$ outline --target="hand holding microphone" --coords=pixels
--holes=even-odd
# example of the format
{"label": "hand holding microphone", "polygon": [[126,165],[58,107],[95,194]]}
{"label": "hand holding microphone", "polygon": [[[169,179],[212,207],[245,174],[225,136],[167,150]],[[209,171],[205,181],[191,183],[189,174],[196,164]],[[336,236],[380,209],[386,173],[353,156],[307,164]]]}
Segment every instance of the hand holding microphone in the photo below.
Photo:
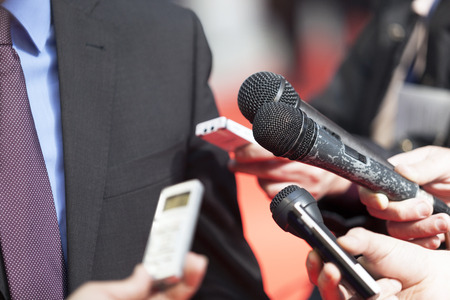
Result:
{"label": "hand holding microphone", "polygon": [[[346,235],[338,238],[338,244],[348,253],[352,255],[362,255],[358,260],[365,268],[377,276],[377,283],[380,288],[380,293],[375,299],[447,299],[450,292],[450,287],[448,283],[450,279],[450,275],[447,271],[450,267],[450,252],[426,249],[417,245],[381,234],[375,233],[362,228],[351,229]],[[308,256],[306,264],[310,281],[318,287],[323,300],[334,299],[359,299],[349,290],[344,288],[339,284],[342,277],[342,272],[332,264],[323,261],[316,251],[311,251]]]}
{"label": "hand holding microphone", "polygon": [[426,214],[418,218],[407,219],[409,213],[401,209],[394,210],[398,215],[391,214],[391,211],[382,211],[376,216],[384,219],[407,223],[389,222],[388,227],[390,234],[396,237],[410,240],[416,238],[418,243],[431,248],[438,246],[436,235],[448,231],[450,222],[450,209],[445,203],[421,189],[418,184],[403,177],[392,169],[388,168],[374,160],[361,154],[344,144],[333,133],[319,126],[302,111],[281,103],[267,103],[260,108],[254,119],[253,128],[254,137],[260,145],[267,149],[277,156],[286,157],[292,160],[300,161],[326,169],[350,180],[372,191],[385,194],[391,200],[404,200],[412,198],[424,198],[433,205],[434,213],[444,212],[446,215],[441,214],[428,218]]}
{"label": "hand holding microphone", "polygon": [[[448,272],[441,272],[450,265],[450,255],[448,251],[437,251],[428,249],[384,235],[371,232],[361,228],[352,229],[344,236],[336,240],[333,235],[323,224],[321,215],[316,202],[307,191],[297,186],[292,185],[285,188],[276,195],[270,205],[273,218],[282,229],[295,235],[307,241],[313,249],[308,256],[306,265],[311,282],[317,285],[323,299],[368,299],[391,299],[393,295],[401,299],[411,298],[424,299],[437,299],[446,298],[449,292],[447,287],[449,278]],[[370,274],[374,274],[377,278],[376,283]],[[358,256],[358,260],[354,259],[353,255]]]}
{"label": "hand holding microphone", "polygon": [[380,291],[379,286],[371,276],[358,262],[355,258],[347,254],[336,242],[336,238],[328,229],[324,224],[315,199],[305,190],[294,185],[290,185],[278,193],[271,202],[270,207],[273,218],[282,229],[295,235],[305,240],[313,248],[318,252],[324,261],[334,263],[342,274],[343,278],[343,283],[354,290],[365,299],[377,295]]}
{"label": "hand holding microphone", "polygon": [[405,200],[419,196],[428,198],[433,203],[434,213],[444,212],[450,215],[450,209],[445,203],[422,190],[417,183],[410,181],[391,169],[367,156],[363,155],[345,144],[333,132],[321,127],[306,115],[303,111],[282,103],[266,103],[260,108],[255,116],[253,124],[253,133],[257,142],[275,155],[299,161],[325,169],[354,182],[375,192],[385,193],[390,200]]}

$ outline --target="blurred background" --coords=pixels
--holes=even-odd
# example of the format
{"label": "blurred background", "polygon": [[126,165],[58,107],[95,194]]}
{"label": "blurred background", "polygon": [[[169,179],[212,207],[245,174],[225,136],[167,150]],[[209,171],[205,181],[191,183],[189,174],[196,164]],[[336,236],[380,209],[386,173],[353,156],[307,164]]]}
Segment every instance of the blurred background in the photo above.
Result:
{"label": "blurred background", "polygon": [[[213,66],[210,81],[219,109],[220,114],[251,128],[250,123],[240,114],[237,104],[237,97],[240,86],[248,76],[260,71],[269,71],[283,75],[293,86],[305,102],[312,98],[325,87],[356,37],[370,17],[371,8],[370,1],[344,0],[176,0],[177,3],[193,10],[201,20],[213,54]],[[309,281],[305,268],[306,255],[311,248],[302,240],[281,230],[273,220],[269,209],[270,199],[262,192],[253,176],[237,174],[238,194],[245,234],[260,264],[266,292],[272,300],[309,299],[313,287]]]}

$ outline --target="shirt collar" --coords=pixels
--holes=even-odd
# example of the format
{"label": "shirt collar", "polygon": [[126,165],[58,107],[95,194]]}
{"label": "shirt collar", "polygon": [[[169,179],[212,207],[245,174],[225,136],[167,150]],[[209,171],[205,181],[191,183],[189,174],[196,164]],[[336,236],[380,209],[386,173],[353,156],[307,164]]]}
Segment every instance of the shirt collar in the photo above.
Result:
{"label": "shirt collar", "polygon": [[50,33],[51,19],[51,15],[50,0],[5,0],[2,5],[13,15],[22,26],[39,52],[41,52],[45,46],[48,37]]}
{"label": "shirt collar", "polygon": [[419,15],[423,17],[427,17],[431,15],[434,11],[440,0],[413,0],[411,4],[414,11]]}

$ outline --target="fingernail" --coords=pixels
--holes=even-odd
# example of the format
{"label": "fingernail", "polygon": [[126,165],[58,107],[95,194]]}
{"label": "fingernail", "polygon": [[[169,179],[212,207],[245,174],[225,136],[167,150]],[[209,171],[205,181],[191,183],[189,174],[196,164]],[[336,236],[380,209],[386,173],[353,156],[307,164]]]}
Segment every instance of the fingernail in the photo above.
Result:
{"label": "fingernail", "polygon": [[445,220],[438,219],[437,221],[436,219],[435,225],[437,229],[441,232],[447,232],[448,230],[448,226],[447,222],[443,221]]}
{"label": "fingernail", "polygon": [[424,218],[429,216],[431,212],[430,209],[430,207],[425,203],[419,203],[417,207],[417,211],[419,215],[419,217]]}
{"label": "fingernail", "polygon": [[395,279],[389,279],[389,281],[393,290],[396,292],[400,292],[402,289],[402,283],[399,281]]}
{"label": "fingernail", "polygon": [[378,194],[374,194],[374,198],[376,199],[378,206],[378,208],[383,210],[387,208],[389,204],[389,200],[387,196],[383,194],[379,193]]}
{"label": "fingernail", "polygon": [[409,165],[405,164],[401,164],[395,167],[396,172],[397,171],[405,177],[414,182],[417,182],[418,178],[419,180],[419,175],[416,170],[410,167]]}
{"label": "fingernail", "polygon": [[339,244],[346,248],[354,248],[356,244],[357,246],[359,243],[359,239],[351,235],[345,235],[341,237],[339,237]]}

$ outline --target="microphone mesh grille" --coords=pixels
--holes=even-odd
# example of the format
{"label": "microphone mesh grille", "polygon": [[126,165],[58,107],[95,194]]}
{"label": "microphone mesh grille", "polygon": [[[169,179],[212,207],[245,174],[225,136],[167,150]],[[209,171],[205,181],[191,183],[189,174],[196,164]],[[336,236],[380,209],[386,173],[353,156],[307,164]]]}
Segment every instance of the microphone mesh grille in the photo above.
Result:
{"label": "microphone mesh grille", "polygon": [[300,189],[298,186],[294,185],[289,185],[282,190],[275,196],[270,204],[270,211],[273,212],[273,211],[283,199],[293,192]]}
{"label": "microphone mesh grille", "polygon": [[282,103],[267,103],[260,108],[256,114],[253,126],[253,134],[256,141],[263,147],[270,151],[276,156],[282,156],[291,150],[294,146],[301,131],[303,126],[303,112],[300,110]]}
{"label": "microphone mesh grille", "polygon": [[281,81],[285,81],[285,87],[283,92],[279,101],[290,105],[295,106],[300,99],[297,93],[292,86],[283,76],[269,72],[258,72],[247,78],[241,86],[238,95],[238,105],[242,114],[252,123],[257,112],[263,104],[273,102],[280,88]]}

